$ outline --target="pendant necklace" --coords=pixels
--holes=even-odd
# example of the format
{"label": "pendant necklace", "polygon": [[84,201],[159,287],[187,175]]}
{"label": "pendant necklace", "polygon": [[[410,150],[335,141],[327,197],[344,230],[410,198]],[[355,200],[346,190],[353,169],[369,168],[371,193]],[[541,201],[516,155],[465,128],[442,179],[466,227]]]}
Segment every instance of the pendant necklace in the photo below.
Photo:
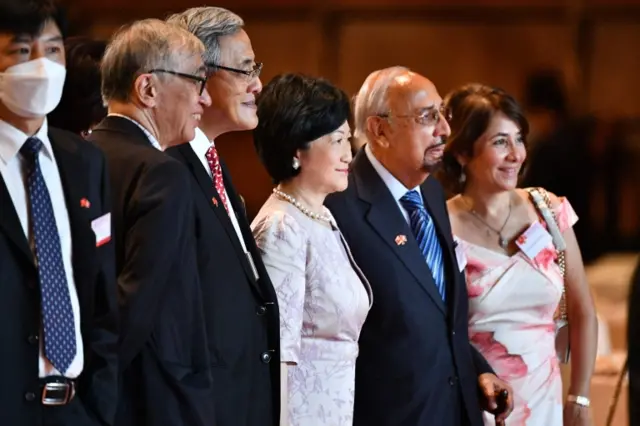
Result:
{"label": "pendant necklace", "polygon": [[512,209],[512,202],[510,199],[508,214],[503,224],[499,230],[496,229],[485,221],[475,210],[475,209],[471,207],[470,203],[467,203],[465,199],[465,205],[466,203],[470,210],[469,210],[472,215],[481,222],[489,229],[498,235],[498,242],[500,247],[505,250],[508,248],[510,240],[505,237],[502,234],[503,231],[510,218]]}

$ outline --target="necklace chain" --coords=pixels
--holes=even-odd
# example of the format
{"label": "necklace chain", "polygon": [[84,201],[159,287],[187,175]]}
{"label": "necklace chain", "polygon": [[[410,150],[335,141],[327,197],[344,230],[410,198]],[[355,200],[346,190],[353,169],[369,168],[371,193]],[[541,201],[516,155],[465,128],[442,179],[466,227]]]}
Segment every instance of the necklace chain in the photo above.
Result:
{"label": "necklace chain", "polygon": [[509,205],[509,210],[504,222],[499,230],[496,229],[483,219],[471,205],[471,204],[464,200],[465,203],[469,208],[470,213],[478,220],[482,223],[489,229],[498,235],[499,239],[499,244],[502,249],[507,249],[509,243],[509,239],[505,238],[502,233],[508,222],[510,218],[512,210],[512,201],[510,198]]}
{"label": "necklace chain", "polygon": [[297,208],[304,214],[313,219],[323,221],[332,224],[332,218],[328,215],[316,213],[307,208],[303,205],[294,197],[274,187],[273,193],[293,205]]}

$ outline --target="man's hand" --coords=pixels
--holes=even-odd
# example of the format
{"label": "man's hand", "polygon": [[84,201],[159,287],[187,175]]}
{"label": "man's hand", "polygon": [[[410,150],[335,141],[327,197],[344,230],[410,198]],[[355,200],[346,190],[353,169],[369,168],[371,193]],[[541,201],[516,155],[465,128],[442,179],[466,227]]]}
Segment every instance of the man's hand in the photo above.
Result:
{"label": "man's hand", "polygon": [[[481,403],[484,410],[496,414],[496,424],[503,424],[504,420],[509,416],[513,409],[513,392],[511,387],[505,382],[493,374],[489,373],[485,373],[479,376],[478,381],[479,387],[483,397]],[[504,390],[508,391],[508,397],[503,411],[497,413],[498,405],[495,397]]]}

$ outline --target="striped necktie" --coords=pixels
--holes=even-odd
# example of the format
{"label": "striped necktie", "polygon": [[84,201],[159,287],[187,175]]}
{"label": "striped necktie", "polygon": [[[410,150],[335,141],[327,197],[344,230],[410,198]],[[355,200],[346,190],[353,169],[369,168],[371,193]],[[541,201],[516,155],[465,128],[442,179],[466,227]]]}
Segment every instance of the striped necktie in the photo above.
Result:
{"label": "striped necktie", "polygon": [[434,222],[424,206],[420,194],[415,190],[410,190],[400,200],[401,205],[406,209],[410,217],[410,225],[415,238],[430,269],[439,292],[444,301],[446,288],[445,283],[443,257],[442,250],[437,235]]}

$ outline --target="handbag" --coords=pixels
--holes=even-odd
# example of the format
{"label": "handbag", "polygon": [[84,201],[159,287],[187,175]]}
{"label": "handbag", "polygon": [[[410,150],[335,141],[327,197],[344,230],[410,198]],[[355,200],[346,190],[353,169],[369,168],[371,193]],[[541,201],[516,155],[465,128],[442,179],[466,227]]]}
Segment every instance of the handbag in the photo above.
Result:
{"label": "handbag", "polygon": [[[525,190],[529,193],[534,205],[547,224],[547,230],[551,234],[557,254],[556,261],[559,267],[563,280],[566,278],[566,269],[565,256],[566,244],[559,229],[555,215],[552,209],[550,208],[551,204],[547,191],[541,188],[528,188]],[[557,356],[560,362],[565,364],[569,362],[570,356],[570,344],[569,323],[567,315],[566,292],[566,284],[563,282],[561,298],[554,318],[555,326],[555,344]]]}

